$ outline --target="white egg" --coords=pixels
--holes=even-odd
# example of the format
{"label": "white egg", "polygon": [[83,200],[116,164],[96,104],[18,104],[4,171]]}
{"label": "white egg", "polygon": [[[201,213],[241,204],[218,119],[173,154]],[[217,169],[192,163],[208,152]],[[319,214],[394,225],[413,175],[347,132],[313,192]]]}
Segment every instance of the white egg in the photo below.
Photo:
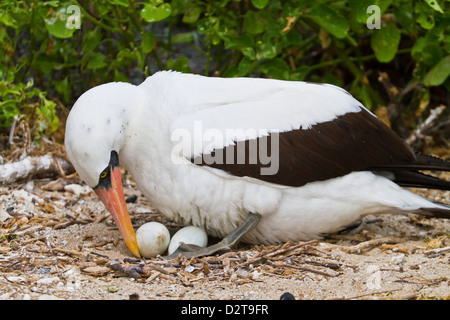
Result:
{"label": "white egg", "polygon": [[136,237],[140,254],[144,257],[149,258],[155,257],[164,253],[169,245],[170,239],[170,234],[167,228],[163,224],[156,222],[150,222],[146,223],[139,228],[136,233]]}
{"label": "white egg", "polygon": [[202,229],[198,227],[192,226],[187,226],[177,231],[173,236],[170,242],[168,252],[169,255],[173,253],[179,246],[181,242],[187,244],[191,244],[196,245],[202,247],[206,247],[208,240],[207,233]]}

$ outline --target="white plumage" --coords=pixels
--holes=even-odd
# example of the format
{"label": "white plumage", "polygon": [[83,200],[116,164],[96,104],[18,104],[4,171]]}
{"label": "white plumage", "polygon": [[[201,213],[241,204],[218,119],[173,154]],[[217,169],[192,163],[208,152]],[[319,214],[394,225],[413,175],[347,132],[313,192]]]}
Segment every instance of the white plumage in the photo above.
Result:
{"label": "white plumage", "polygon": [[[318,124],[331,122],[338,117],[367,110],[347,92],[335,86],[285,81],[242,78],[234,79],[213,78],[170,72],[160,72],[148,78],[139,86],[120,83],[109,83],[89,90],[76,102],[67,120],[66,135],[66,152],[80,176],[91,187],[97,187],[100,173],[108,166],[112,149],[118,152],[121,165],[127,169],[136,181],[138,187],[154,207],[171,219],[181,224],[199,226],[213,236],[223,237],[243,222],[251,211],[263,216],[258,225],[245,236],[244,240],[251,243],[271,243],[315,238],[350,225],[365,215],[374,213],[419,211],[424,208],[428,209],[449,210],[445,206],[434,203],[403,189],[387,178],[369,171],[358,171],[321,181],[313,181],[298,187],[263,181],[257,177],[237,176],[227,171],[193,163],[192,158],[241,141],[254,139],[275,132],[288,132],[294,130],[308,130]],[[224,139],[211,139],[192,144],[182,140],[173,132],[180,132],[195,136],[195,123],[201,124],[203,133],[209,129],[223,134]],[[235,136],[226,135],[227,130]],[[254,132],[253,136],[245,135]]]}

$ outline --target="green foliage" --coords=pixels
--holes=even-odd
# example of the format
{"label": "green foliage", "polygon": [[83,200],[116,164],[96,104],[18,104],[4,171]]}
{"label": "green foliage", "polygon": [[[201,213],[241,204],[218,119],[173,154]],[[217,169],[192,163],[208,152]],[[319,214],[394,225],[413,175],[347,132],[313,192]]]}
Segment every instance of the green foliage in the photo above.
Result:
{"label": "green foliage", "polygon": [[31,80],[27,83],[21,83],[15,84],[13,80],[14,75],[10,72],[4,80],[0,80],[0,126],[5,127],[9,127],[15,116],[18,116],[22,113],[29,115],[34,125],[32,129],[35,134],[36,142],[44,134],[50,134],[58,129],[59,120],[56,114],[56,102],[47,99],[45,92],[33,87],[33,81]]}
{"label": "green foliage", "polygon": [[375,54],[375,57],[381,62],[389,62],[393,60],[398,50],[399,42],[400,44],[401,33],[397,27],[393,24],[390,24],[375,33],[371,36],[371,46]]}
{"label": "green foliage", "polygon": [[[247,76],[334,83],[345,87],[368,107],[373,109],[390,102],[378,80],[379,71],[387,71],[394,85],[404,88],[414,83],[420,84],[402,103],[410,104],[408,110],[414,111],[422,100],[435,99],[434,103],[447,103],[447,98],[430,94],[438,85],[447,93],[450,86],[450,22],[449,1],[437,0],[345,0],[339,1],[317,0],[243,0],[239,1],[223,0],[154,0],[36,1],[20,1],[4,0],[0,4],[0,126],[8,127],[15,114],[29,114],[39,123],[34,126],[36,135],[50,133],[58,127],[54,100],[70,106],[81,93],[95,85],[110,81],[129,81],[137,83],[158,70],[169,69],[228,77]],[[203,55],[206,63],[191,70],[193,59],[178,53],[189,47]],[[369,29],[366,23],[373,20],[373,12],[367,9],[372,5],[378,6],[381,17],[380,29]]]}
{"label": "green foliage", "polygon": [[171,6],[169,3],[165,3],[161,0],[152,0],[144,4],[144,8],[140,11],[140,14],[143,19],[148,22],[154,22],[158,21],[163,20],[170,16],[171,12]]}

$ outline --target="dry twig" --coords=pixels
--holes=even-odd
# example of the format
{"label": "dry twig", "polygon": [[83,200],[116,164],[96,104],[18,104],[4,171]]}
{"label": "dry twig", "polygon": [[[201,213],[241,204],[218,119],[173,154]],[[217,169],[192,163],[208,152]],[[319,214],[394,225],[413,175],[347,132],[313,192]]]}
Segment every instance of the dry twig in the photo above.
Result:
{"label": "dry twig", "polygon": [[393,237],[385,237],[381,238],[378,238],[363,242],[353,246],[347,247],[342,247],[341,250],[346,252],[349,253],[356,253],[358,254],[366,250],[373,248],[382,244],[391,243],[397,243],[402,242],[402,239],[397,238]]}
{"label": "dry twig", "polygon": [[434,125],[436,121],[445,109],[445,105],[441,105],[431,110],[429,115],[426,120],[417,127],[406,140],[407,143],[411,145],[412,144],[419,138],[423,138],[424,136],[424,132],[430,128]]}
{"label": "dry twig", "polygon": [[[45,174],[60,174],[60,168],[67,174],[68,174],[74,171],[73,167],[67,160],[58,157],[54,157],[51,155],[43,155],[45,156],[33,157],[27,157],[20,161],[5,164],[0,166],[0,183],[10,183],[33,176]],[[55,162],[55,158],[59,166],[55,166]]]}

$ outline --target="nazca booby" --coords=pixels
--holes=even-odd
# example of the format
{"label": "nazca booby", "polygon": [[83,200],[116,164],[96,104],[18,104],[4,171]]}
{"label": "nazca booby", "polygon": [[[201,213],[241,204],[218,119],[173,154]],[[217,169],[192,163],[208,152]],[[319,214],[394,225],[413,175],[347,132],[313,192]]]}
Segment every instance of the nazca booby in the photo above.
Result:
{"label": "nazca booby", "polygon": [[250,243],[275,243],[311,239],[340,230],[368,214],[412,212],[450,218],[450,206],[436,203],[405,190],[401,185],[450,190],[450,182],[419,173],[422,169],[450,171],[450,163],[437,158],[416,153],[388,127],[346,91],[333,85],[281,80],[248,78],[214,78],[163,70],[149,77],[139,85],[117,82],[100,85],[87,91],[76,101],[67,119],[65,138],[66,152],[78,174],[94,190],[110,212],[131,252],[139,257],[135,235],[124,199],[119,163],[132,175],[139,189],[156,209],[179,224],[203,227],[210,236],[225,237],[222,243],[228,245],[240,240]]}

